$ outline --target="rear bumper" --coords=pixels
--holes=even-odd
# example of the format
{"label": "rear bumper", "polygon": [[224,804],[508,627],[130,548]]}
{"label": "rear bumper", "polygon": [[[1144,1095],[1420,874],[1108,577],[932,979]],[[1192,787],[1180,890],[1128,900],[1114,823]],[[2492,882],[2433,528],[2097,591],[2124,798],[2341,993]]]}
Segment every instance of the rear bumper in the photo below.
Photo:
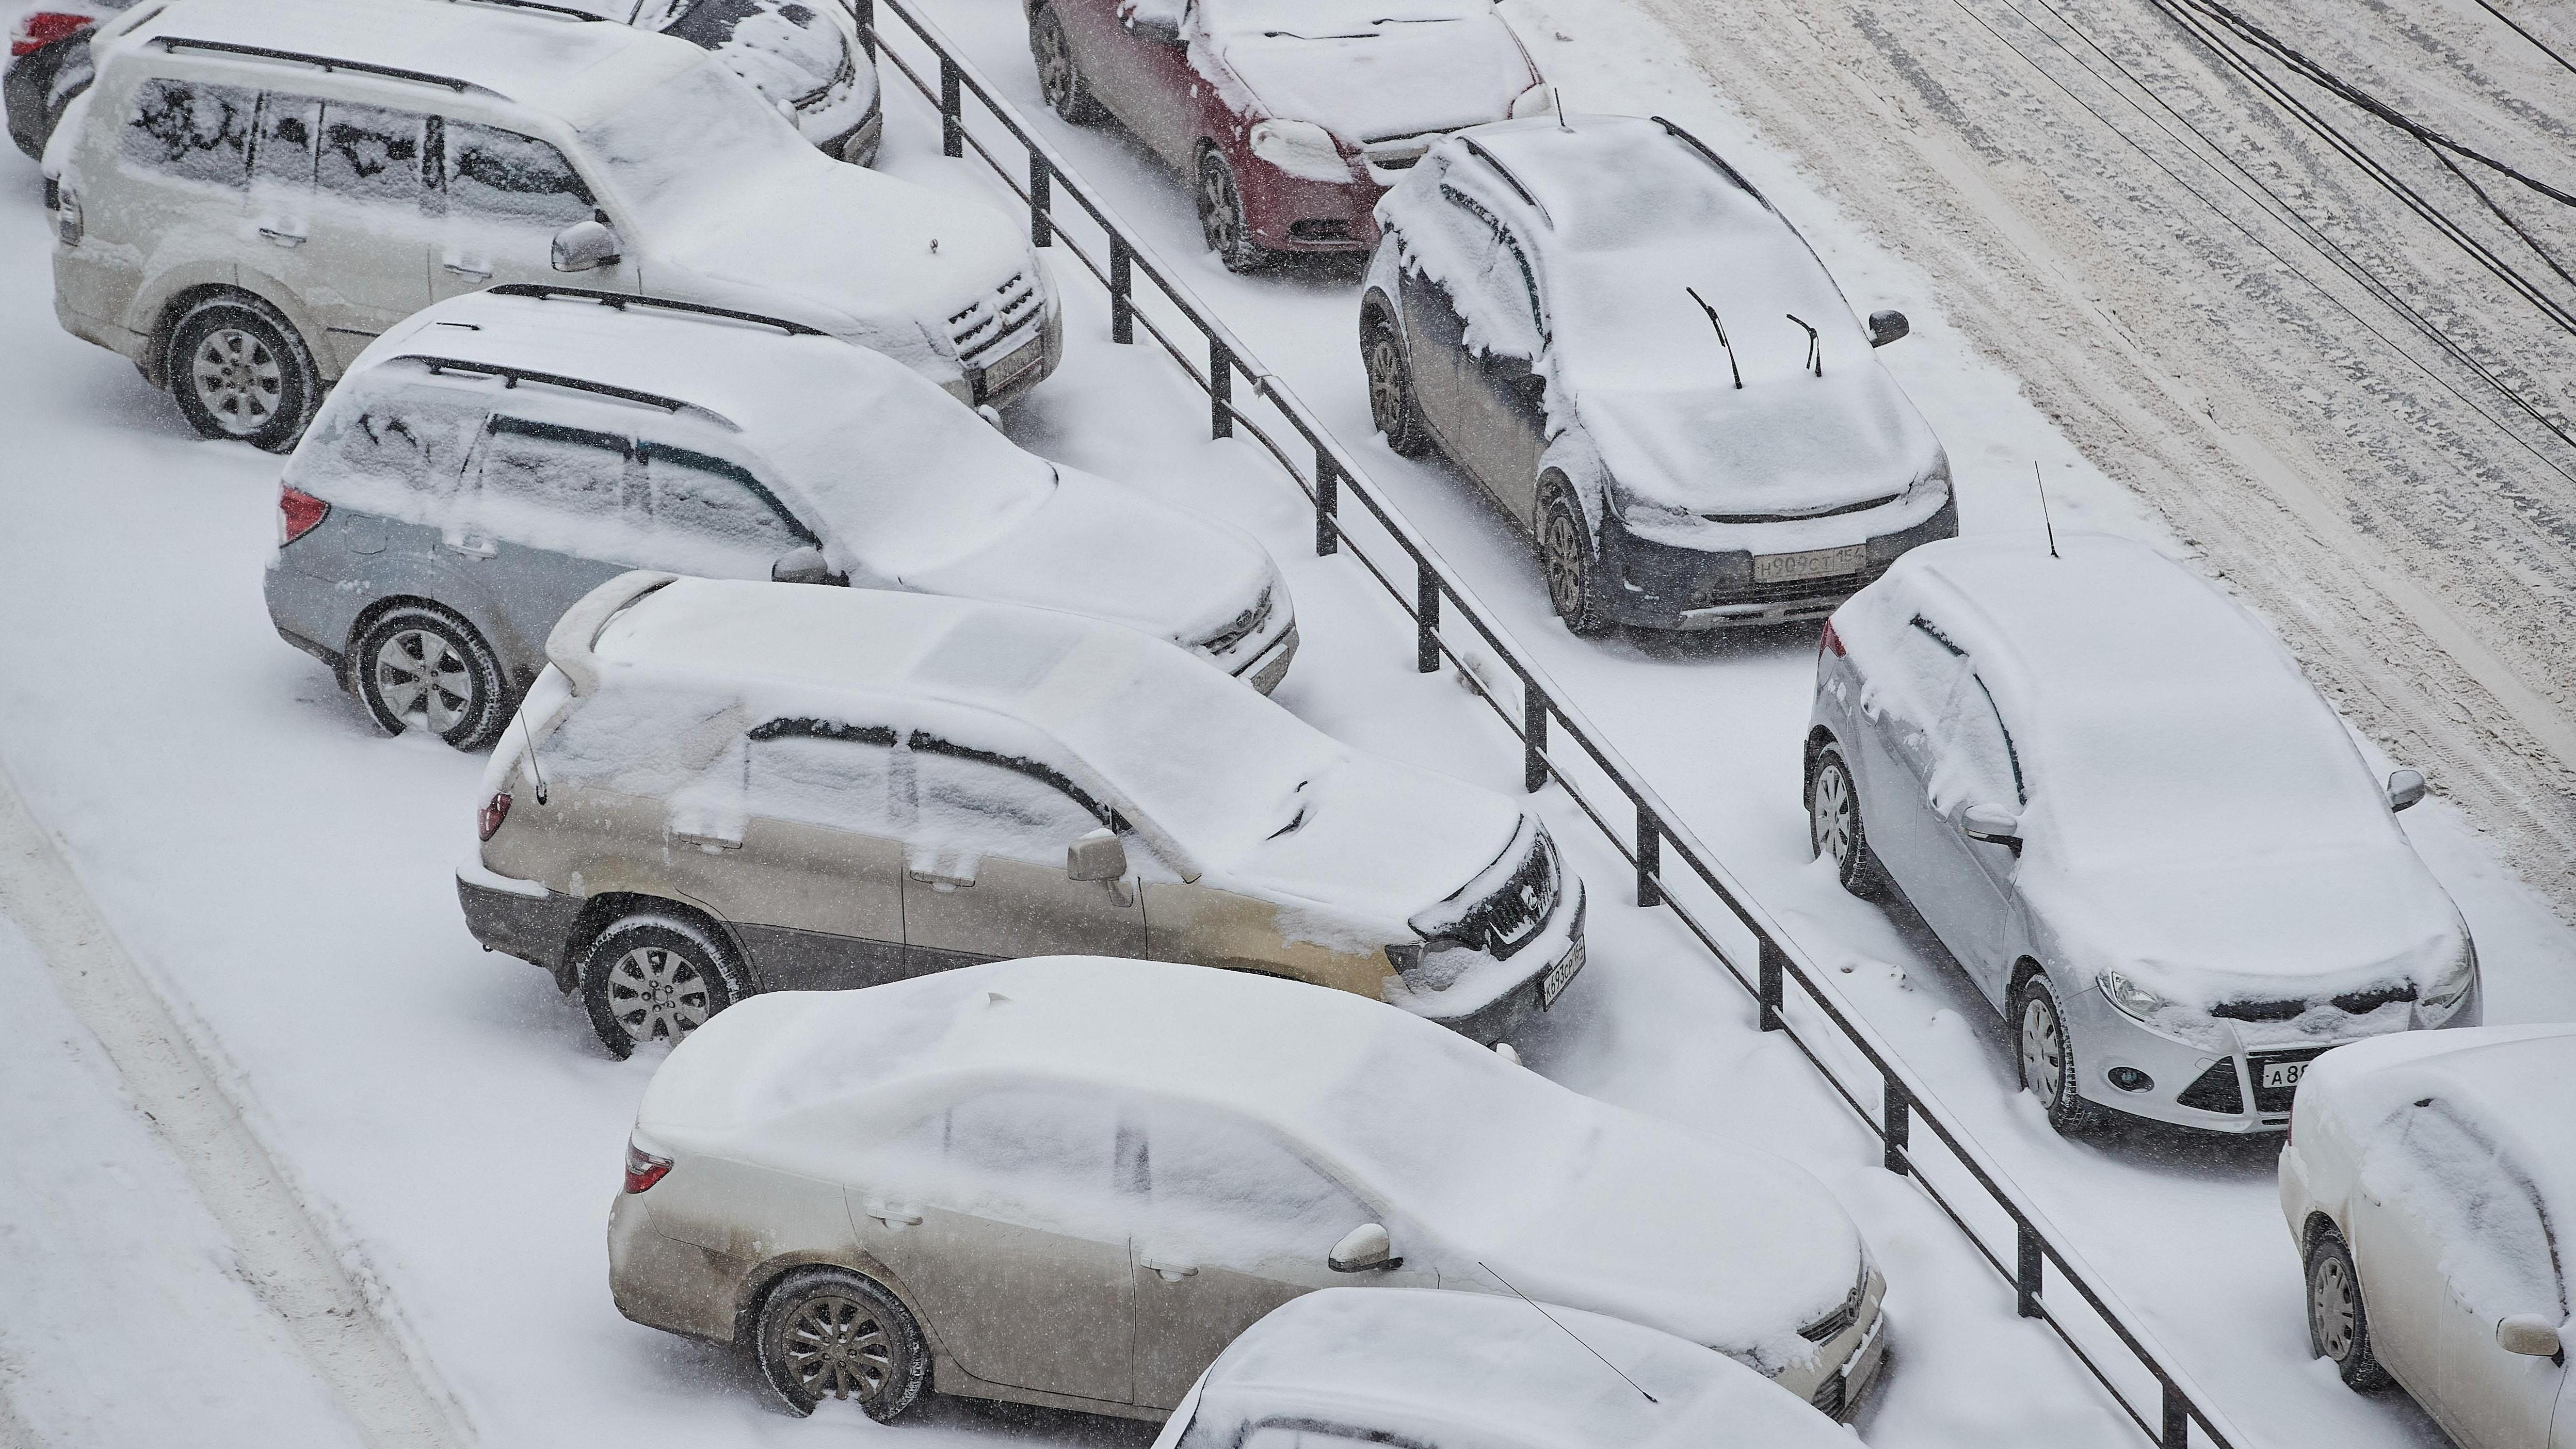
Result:
{"label": "rear bumper", "polygon": [[282,552],[272,556],[265,573],[263,591],[274,628],[285,642],[317,658],[331,668],[335,679],[343,680],[344,649],[361,600],[353,593],[291,566]]}
{"label": "rear bumper", "polygon": [[1821,619],[1854,593],[1879,578],[1900,555],[1921,544],[1957,535],[1957,505],[1952,497],[1920,525],[1866,540],[1866,565],[1861,571],[1832,577],[1768,584],[1754,579],[1754,554],[1742,550],[1706,551],[1650,541],[1629,533],[1613,515],[1604,521],[1601,552],[1610,587],[1610,612],[1617,622],[1640,627],[1692,631]]}
{"label": "rear bumper", "polygon": [[553,892],[539,884],[500,876],[469,860],[457,868],[457,895],[470,933],[487,949],[518,957],[551,972],[562,984],[570,968],[565,950],[584,903],[578,898]]}

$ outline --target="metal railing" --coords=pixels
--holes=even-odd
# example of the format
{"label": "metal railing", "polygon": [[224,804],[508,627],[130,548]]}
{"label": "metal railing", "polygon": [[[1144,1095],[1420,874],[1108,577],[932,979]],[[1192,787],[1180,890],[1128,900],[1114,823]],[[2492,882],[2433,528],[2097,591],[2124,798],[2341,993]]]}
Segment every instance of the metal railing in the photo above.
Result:
{"label": "metal railing", "polygon": [[[2182,1373],[2163,1358],[2006,1175],[1946,1122],[1938,1101],[1824,982],[1809,956],[1503,631],[1432,547],[1397,513],[1291,390],[1114,218],[1105,204],[906,0],[847,0],[866,46],[938,112],[945,156],[978,156],[1026,206],[1032,244],[1069,253],[1108,296],[1112,342],[1132,345],[1140,328],[1208,398],[1211,438],[1246,437],[1266,451],[1309,500],[1318,556],[1348,552],[1415,623],[1417,671],[1430,674],[1451,663],[1519,743],[1526,792],[1557,783],[1634,872],[1637,905],[1666,908],[1754,1000],[1760,1031],[1778,1033],[1796,1047],[1880,1145],[1884,1169],[1910,1177],[2014,1291],[2019,1315],[2045,1322],[2134,1424],[2162,1449],[2188,1449],[2193,1424],[2216,1449],[2238,1443]],[[1469,630],[1517,680],[1520,707],[1513,711],[1443,631]],[[2066,1306],[2044,1291],[2049,1268],[2077,1300]],[[1942,1148],[1943,1158],[1918,1159],[1918,1126]],[[1390,567],[1371,552],[1369,536],[1403,556]],[[877,22],[881,10],[902,23],[891,44]],[[2099,1328],[2069,1320],[2062,1310],[2080,1305]],[[970,97],[984,114],[972,125],[964,107]],[[2129,1362],[2106,1353],[2104,1331]],[[1097,231],[1088,245],[1067,227]],[[1018,150],[1008,163],[993,144]]]}

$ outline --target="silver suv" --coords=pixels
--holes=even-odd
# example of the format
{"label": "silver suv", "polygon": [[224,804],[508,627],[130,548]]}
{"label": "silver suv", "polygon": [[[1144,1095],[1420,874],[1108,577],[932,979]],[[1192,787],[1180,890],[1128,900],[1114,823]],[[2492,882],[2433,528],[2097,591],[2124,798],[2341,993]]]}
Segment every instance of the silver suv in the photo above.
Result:
{"label": "silver suv", "polygon": [[566,992],[581,991],[601,1039],[614,1054],[683,1035],[745,993],[784,988],[858,987],[994,959],[1065,953],[1155,959],[1288,977],[1383,1000],[1487,1042],[1553,1001],[1584,963],[1584,896],[1538,820],[1498,793],[1349,749],[1176,647],[1121,626],[1048,610],[890,592],[692,579],[638,572],[610,581],[567,612],[547,643],[550,661],[486,768],[480,856],[459,868],[460,903],[478,940],[549,969]]}

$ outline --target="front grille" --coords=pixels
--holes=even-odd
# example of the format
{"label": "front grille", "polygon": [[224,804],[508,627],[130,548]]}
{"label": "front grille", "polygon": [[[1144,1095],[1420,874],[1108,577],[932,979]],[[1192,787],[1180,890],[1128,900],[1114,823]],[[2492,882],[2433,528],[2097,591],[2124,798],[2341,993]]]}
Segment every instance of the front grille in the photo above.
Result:
{"label": "front grille", "polygon": [[2241,1000],[2215,1004],[2210,1009],[2213,1016],[2252,1022],[2289,1020],[2303,1014],[2310,1004],[2302,1000]]}
{"label": "front grille", "polygon": [[1265,588],[1255,603],[1216,632],[1198,642],[1200,647],[1217,654],[1225,653],[1262,630],[1270,620],[1274,604],[1274,589]]}
{"label": "front grille", "polygon": [[1835,1338],[1848,1329],[1856,1319],[1859,1303],[1858,1294],[1854,1298],[1846,1302],[1824,1318],[1800,1329],[1800,1336],[1812,1342],[1823,1343]]}
{"label": "front grille", "polygon": [[1845,1407],[1846,1384],[1843,1376],[1838,1373],[1827,1377],[1811,1395],[1811,1403],[1817,1410],[1838,1421],[1842,1418]]}
{"label": "front grille", "polygon": [[1494,893],[1465,914],[1451,935],[1466,944],[1480,947],[1497,959],[1507,959],[1530,940],[1556,909],[1562,880],[1552,844],[1542,837],[1537,847]]}
{"label": "front grille", "polygon": [[2324,1047],[2249,1054],[2247,1059],[2257,1112],[2266,1115],[2284,1114],[2291,1110],[2296,1091],[2296,1086],[2267,1087],[2263,1085],[2266,1066],[2284,1063],[2309,1061],[2322,1054]]}
{"label": "front grille", "polygon": [[1038,291],[1032,272],[1017,273],[987,295],[947,319],[961,363],[972,367],[1000,354],[994,349],[1026,322],[1038,315]]}
{"label": "front grille", "polygon": [[831,102],[837,92],[845,91],[856,79],[855,62],[845,43],[839,63],[832,78],[823,85],[794,99],[791,103],[793,109],[802,112],[820,108]]}
{"label": "front grille", "polygon": [[[2217,1003],[2210,1008],[2210,1015],[2239,1021],[2262,1022],[2292,1020],[2311,1009],[2314,1003],[2305,999],[2282,1000],[2243,1000]],[[2413,983],[2403,983],[2341,994],[2328,998],[2335,1008],[2349,1015],[2363,1015],[2391,1003],[2415,1001],[2418,993]]]}
{"label": "front grille", "polygon": [[2241,1114],[2244,1108],[2242,1091],[2233,1059],[2224,1059],[2213,1064],[2179,1094],[2177,1098],[2178,1105],[2216,1113]]}

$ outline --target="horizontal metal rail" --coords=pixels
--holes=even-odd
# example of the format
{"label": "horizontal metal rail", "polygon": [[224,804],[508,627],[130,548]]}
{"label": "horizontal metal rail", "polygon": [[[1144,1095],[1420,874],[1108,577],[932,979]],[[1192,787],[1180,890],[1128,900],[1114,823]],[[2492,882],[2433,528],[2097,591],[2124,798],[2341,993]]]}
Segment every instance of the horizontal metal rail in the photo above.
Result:
{"label": "horizontal metal rail", "polygon": [[[1528,792],[1556,783],[1634,872],[1637,905],[1666,908],[1755,1001],[1759,1028],[1787,1038],[1880,1145],[1882,1166],[1912,1179],[2013,1289],[2019,1313],[2046,1324],[2135,1425],[2162,1449],[2188,1449],[2194,1425],[2215,1449],[2236,1449],[2223,1420],[2154,1346],[2015,1184],[1947,1121],[1939,1100],[1837,996],[1808,955],[1506,633],[1288,387],[1113,217],[1104,203],[906,0],[846,0],[866,44],[938,112],[945,155],[979,157],[1027,208],[1032,244],[1069,253],[1109,297],[1112,342],[1131,344],[1139,327],[1209,399],[1211,437],[1243,437],[1263,448],[1305,495],[1313,512],[1317,555],[1349,553],[1415,624],[1417,670],[1428,674],[1452,665],[1519,743]],[[2114,1379],[2124,1366],[2105,1360],[2097,1336],[2062,1317],[2047,1291],[2049,1268],[2152,1386],[2149,1404]],[[1518,681],[1519,710],[1510,709],[1450,638],[1463,625]],[[1403,559],[1381,563],[1344,515],[1354,500]],[[1702,893],[1751,943],[1731,946],[1674,888]],[[969,97],[1018,154],[1004,160],[965,114]],[[2012,1244],[2000,1249],[1969,1218],[1982,1209],[2000,1212]],[[1918,1157],[1917,1125],[1943,1149],[1939,1160]],[[1086,218],[1100,235],[1087,245],[1066,227]],[[877,22],[880,10],[902,23],[893,45]],[[1944,1192],[1930,1174],[1965,1179]],[[1244,410],[1266,404],[1271,426]],[[1804,1006],[1785,994],[1795,982]],[[1578,774],[1598,777],[1589,792]]]}

